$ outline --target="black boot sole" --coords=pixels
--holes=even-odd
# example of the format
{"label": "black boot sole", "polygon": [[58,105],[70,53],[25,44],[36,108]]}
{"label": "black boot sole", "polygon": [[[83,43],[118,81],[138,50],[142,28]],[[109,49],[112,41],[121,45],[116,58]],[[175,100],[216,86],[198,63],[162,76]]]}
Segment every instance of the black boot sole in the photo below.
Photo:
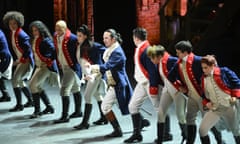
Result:
{"label": "black boot sole", "polygon": [[11,112],[23,111],[24,107],[22,105],[20,106],[16,106],[13,108],[8,111]]}
{"label": "black boot sole", "polygon": [[123,133],[122,135],[122,132],[118,131],[120,132],[117,131],[115,131],[109,134],[104,136],[104,138],[111,138],[118,137],[122,137]]}
{"label": "black boot sole", "polygon": [[98,120],[92,123],[95,125],[104,125],[108,124],[108,121],[106,120]]}
{"label": "black boot sole", "polygon": [[41,115],[48,114],[53,114],[54,113],[54,109],[52,108],[47,108],[41,112]]}
{"label": "black boot sole", "polygon": [[132,136],[128,139],[124,140],[124,143],[133,143],[140,142],[144,139],[143,138],[141,135],[135,136],[134,135]]}
{"label": "black boot sole", "polygon": [[79,130],[88,129],[90,125],[88,124],[82,124],[72,127],[76,129]]}
{"label": "black boot sole", "polygon": [[11,101],[11,98],[9,97],[1,97],[0,100],[0,102],[7,102]]}
{"label": "black boot sole", "polygon": [[68,119],[62,119],[56,120],[55,119],[54,124],[65,123],[66,123],[70,121],[69,117]]}

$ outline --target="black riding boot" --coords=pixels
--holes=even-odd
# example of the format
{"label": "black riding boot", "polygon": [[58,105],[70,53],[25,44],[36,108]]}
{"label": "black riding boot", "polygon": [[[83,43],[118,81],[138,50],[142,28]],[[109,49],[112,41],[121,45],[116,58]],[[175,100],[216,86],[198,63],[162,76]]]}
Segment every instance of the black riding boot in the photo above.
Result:
{"label": "black riding boot", "polygon": [[34,111],[32,115],[30,117],[31,119],[40,117],[41,116],[40,105],[40,97],[39,93],[34,93],[33,95],[32,93],[34,106]]}
{"label": "black riding boot", "polygon": [[40,94],[40,96],[42,100],[46,107],[41,113],[42,114],[53,114],[54,113],[54,109],[52,105],[51,106],[50,101],[46,93],[44,92],[46,91],[42,91]]}
{"label": "black riding boot", "polygon": [[196,125],[187,125],[187,132],[188,136],[187,139],[187,143],[185,144],[194,144],[195,139],[196,135],[196,129],[197,129]]}
{"label": "black riding boot", "polygon": [[106,117],[108,121],[110,121],[111,124],[114,130],[113,132],[107,135],[105,135],[105,138],[121,137],[122,137],[122,131],[117,119],[116,118],[114,113],[112,112],[114,111],[110,111],[110,112],[106,114]]}
{"label": "black riding boot", "polygon": [[24,87],[23,86],[22,91],[26,97],[27,98],[27,102],[24,104],[24,107],[32,107],[33,105],[32,95],[28,87]]}
{"label": "black riding boot", "polygon": [[134,128],[132,136],[131,135],[128,139],[124,140],[124,143],[130,143],[137,142],[141,142],[143,138],[141,134],[142,119],[140,113],[135,114],[131,115],[132,116],[132,120],[133,128]]}
{"label": "black riding boot", "polygon": [[21,111],[25,108],[24,107],[22,104],[21,89],[22,88],[17,87],[13,89],[16,97],[16,103],[15,107],[9,110],[10,112]]}
{"label": "black riding boot", "polygon": [[183,124],[179,123],[179,124],[181,131],[182,139],[181,144],[185,143],[183,142],[187,140],[187,128],[186,124]]}
{"label": "black riding boot", "polygon": [[[173,138],[172,139],[172,134],[170,132],[170,120],[169,115],[166,115],[164,126],[164,131],[163,136],[161,142],[167,141],[171,141]],[[158,143],[158,139],[155,139],[155,143]]]}
{"label": "black riding boot", "polygon": [[85,108],[82,122],[78,125],[76,126],[74,126],[74,128],[79,130],[84,129],[88,129],[89,127],[89,120],[92,109],[92,104],[85,104]]}
{"label": "black riding boot", "polygon": [[98,121],[93,122],[93,124],[98,125],[103,125],[108,123],[107,119],[106,118],[101,109],[101,107],[102,101],[98,101],[98,106],[100,113],[100,117],[101,115],[100,119],[96,120]]}
{"label": "black riding boot", "polygon": [[75,93],[73,94],[75,106],[75,110],[70,116],[70,118],[73,118],[82,117],[81,102],[82,104],[82,97],[80,92]]}
{"label": "black riding boot", "polygon": [[165,123],[157,123],[157,134],[158,138],[155,140],[155,144],[162,144],[164,135],[164,130],[165,132],[164,127],[165,129]]}
{"label": "black riding boot", "polygon": [[217,142],[217,144],[225,144],[225,142],[222,138],[221,132],[219,131],[214,127],[212,128],[211,129],[211,130]]}
{"label": "black riding boot", "polygon": [[208,134],[207,136],[201,137],[200,138],[202,144],[210,144],[210,140]]}
{"label": "black riding boot", "polygon": [[169,115],[166,115],[165,122],[165,129],[163,139],[163,141],[171,141],[173,138],[172,134],[170,132],[170,119]]}
{"label": "black riding boot", "polygon": [[141,125],[141,129],[143,129],[145,127],[149,127],[150,125],[150,121],[144,118],[141,114],[140,112],[141,122],[142,120]]}
{"label": "black riding boot", "polygon": [[70,100],[69,96],[62,96],[62,115],[60,119],[59,117],[59,119],[54,121],[55,124],[60,123],[69,122],[69,118],[70,120],[69,116],[68,111],[69,113],[69,104]]}
{"label": "black riding boot", "polygon": [[6,102],[11,101],[11,99],[8,92],[6,87],[5,80],[2,78],[0,78],[0,89],[2,93],[2,97],[0,98],[0,102]]}
{"label": "black riding boot", "polygon": [[234,137],[236,144],[240,144],[240,136],[234,136]]}

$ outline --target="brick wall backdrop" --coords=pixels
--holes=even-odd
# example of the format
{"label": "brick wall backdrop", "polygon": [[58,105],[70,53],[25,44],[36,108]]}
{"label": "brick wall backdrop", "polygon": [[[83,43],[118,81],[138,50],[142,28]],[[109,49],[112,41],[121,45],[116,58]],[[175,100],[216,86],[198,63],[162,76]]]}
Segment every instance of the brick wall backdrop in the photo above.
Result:
{"label": "brick wall backdrop", "polygon": [[87,20],[87,24],[93,35],[94,31],[94,23],[93,14],[94,16],[93,11],[93,0],[88,0],[87,3],[87,16],[88,14]]}
{"label": "brick wall backdrop", "polygon": [[[159,44],[160,42],[160,19],[158,13],[159,13],[160,5],[160,1],[162,0],[136,0],[136,6],[137,22],[137,26],[140,26],[146,28],[148,32],[148,40],[149,40],[151,44]],[[90,29],[91,27],[92,32],[94,31],[93,12],[93,0],[88,0],[88,25]]]}
{"label": "brick wall backdrop", "polygon": [[66,0],[54,0],[54,7],[53,5],[54,9],[54,23],[58,20],[60,19],[67,20],[67,15],[66,17],[67,9],[66,4],[67,6]]}
{"label": "brick wall backdrop", "polygon": [[136,0],[137,25],[143,27],[147,29],[148,33],[148,40],[149,40],[151,44],[159,44],[160,42],[160,18],[158,14],[159,13],[160,5],[160,0]]}
{"label": "brick wall backdrop", "polygon": [[[166,1],[164,0],[135,0],[136,2],[136,14],[137,26],[143,27],[147,29],[148,33],[148,40],[149,40],[151,44],[159,44],[160,42],[160,21],[159,12],[161,1]],[[66,3],[66,0],[54,0],[54,4],[55,14],[54,12],[55,17],[54,21],[55,21],[60,18],[63,19],[67,19],[66,12],[66,6],[63,5]],[[92,32],[93,34],[94,32],[94,19],[93,4],[93,0],[89,0],[87,1],[87,19],[86,23]],[[78,0],[81,1],[83,0]]]}

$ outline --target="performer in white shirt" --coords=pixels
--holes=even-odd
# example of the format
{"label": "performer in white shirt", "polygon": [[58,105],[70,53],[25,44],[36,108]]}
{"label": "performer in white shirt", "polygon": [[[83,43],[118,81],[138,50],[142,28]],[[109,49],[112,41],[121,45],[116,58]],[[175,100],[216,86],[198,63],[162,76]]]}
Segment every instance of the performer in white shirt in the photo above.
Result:
{"label": "performer in white shirt", "polygon": [[[80,92],[81,86],[82,71],[76,55],[77,53],[77,45],[78,43],[77,36],[70,31],[67,27],[66,21],[60,20],[58,21],[57,21],[55,26],[54,43],[56,49],[57,55],[57,60],[59,64],[59,68],[60,68],[62,72],[61,83],[60,94],[62,98],[62,115],[59,119],[54,121],[54,123],[60,123],[69,122],[70,117],[71,118],[80,117],[82,116],[81,105],[82,101],[82,97]],[[75,106],[75,110],[70,116],[69,114],[69,110],[70,98],[71,93],[73,93]]]}
{"label": "performer in white shirt", "polygon": [[5,35],[3,31],[1,29],[0,32],[0,89],[2,93],[2,97],[0,98],[0,102],[6,102],[11,101],[11,98],[9,94],[8,89],[6,85],[6,80],[10,80],[12,77],[12,71],[13,59],[11,53],[10,54],[8,43]]}
{"label": "performer in white shirt", "polygon": [[[52,83],[52,81],[54,82],[56,86],[60,86],[60,81],[59,77],[57,64],[56,59],[56,51],[53,43],[53,39],[48,29],[44,23],[40,21],[37,20],[30,23],[29,29],[30,29],[30,39],[32,46],[34,57],[36,68],[32,77],[30,81],[30,88],[33,96],[34,106],[34,111],[30,118],[36,118],[44,114],[54,113],[54,109],[50,102],[50,101],[46,92],[43,87],[45,83],[48,83],[51,87]],[[40,103],[40,97],[45,105],[45,109],[41,112]]]}
{"label": "performer in white shirt", "polygon": [[106,49],[106,47],[99,43],[93,41],[89,30],[87,26],[83,25],[77,29],[77,35],[79,44],[77,56],[78,55],[84,76],[84,80],[86,80],[86,86],[84,92],[85,106],[83,118],[81,123],[73,127],[80,130],[81,129],[88,129],[90,124],[89,123],[89,119],[91,114],[92,108],[92,97],[94,96],[97,101],[100,113],[100,119],[97,119],[99,120],[92,122],[97,125],[107,124],[108,122],[103,113],[101,110],[101,106],[103,98],[103,97],[106,93],[106,83],[101,74],[97,74],[90,70],[91,69],[84,66],[86,65],[103,64],[103,60],[102,58],[104,53]]}
{"label": "performer in white shirt", "polygon": [[239,111],[240,107],[239,103],[240,95],[240,80],[237,75],[233,71],[226,67],[218,67],[215,57],[211,55],[208,55],[201,58],[201,63],[204,74],[202,78],[202,84],[204,92],[203,99],[203,104],[206,109],[208,109],[201,122],[199,130],[201,140],[202,144],[209,144],[210,142],[208,132],[220,119],[223,119],[225,125],[232,133],[235,139],[236,144],[240,144],[240,124],[239,115],[240,115]]}
{"label": "performer in white shirt", "polygon": [[[195,138],[196,138],[197,130],[196,119],[198,112],[201,112],[202,117],[203,116],[205,112],[202,105],[202,100],[201,96],[203,92],[203,90],[201,86],[201,77],[203,73],[201,66],[201,58],[203,57],[195,55],[192,51],[193,51],[193,49],[192,45],[189,41],[181,40],[183,41],[179,41],[175,46],[175,48],[178,58],[179,58],[177,62],[173,67],[169,73],[168,75],[168,79],[177,86],[176,87],[176,88],[188,96],[187,109],[186,117],[187,127],[187,133],[188,135],[187,140],[187,144],[194,144]],[[223,142],[221,132],[214,127],[212,127],[211,131],[212,131],[217,142],[218,143],[222,144]]]}
{"label": "performer in white shirt", "polygon": [[[150,45],[149,41],[147,39],[147,33],[146,29],[139,27],[138,27],[133,30],[133,41],[137,48],[135,50],[134,58],[135,66],[134,73],[134,77],[137,82],[137,83],[134,89],[133,95],[128,106],[131,114],[133,127],[133,134],[127,139],[123,141],[126,143],[138,142],[142,141],[143,137],[142,138],[141,132],[142,128],[150,125],[149,121],[147,119],[143,119],[143,118],[140,112],[140,109],[144,101],[148,98],[150,99],[156,111],[158,110],[158,108],[160,100],[160,96],[163,85],[163,81],[160,77],[157,67],[157,65],[153,64],[146,54],[147,50],[147,49]],[[169,128],[165,131],[165,141],[172,140],[172,135],[168,132],[170,131],[170,127],[168,124]],[[169,117],[167,116],[166,118],[169,123]]]}
{"label": "performer in white shirt", "polygon": [[105,96],[102,102],[101,108],[103,112],[103,113],[107,119],[111,124],[113,128],[113,132],[104,136],[106,137],[104,138],[122,137],[123,134],[117,118],[112,110],[112,108],[114,104],[118,104],[118,106],[120,110],[122,115],[126,115],[130,113],[127,106],[132,95],[132,87],[127,74],[126,69],[126,61],[127,59],[123,50],[121,46],[122,40],[121,35],[118,33],[113,29],[108,29],[104,31],[103,38],[104,43],[107,48],[103,55],[104,64],[98,65],[92,65],[92,70],[96,72],[100,72],[101,74],[106,76],[106,79],[108,87],[109,87]]}
{"label": "performer in white shirt", "polygon": [[157,143],[159,144],[163,142],[163,136],[165,124],[165,118],[167,114],[167,111],[170,105],[173,103],[175,104],[175,109],[179,125],[181,129],[183,140],[182,138],[182,143],[186,140],[187,136],[186,127],[186,109],[187,97],[174,86],[174,84],[169,81],[167,77],[168,73],[177,61],[179,59],[176,57],[174,57],[169,54],[162,45],[156,45],[149,47],[147,50],[147,54],[148,56],[154,64],[158,64],[158,69],[161,77],[164,81],[164,86],[161,95],[160,102],[158,110],[158,129],[157,131],[158,135],[158,139]]}
{"label": "performer in white shirt", "polygon": [[[33,105],[32,96],[30,91],[26,82],[31,78],[34,67],[34,63],[32,50],[31,45],[29,40],[30,38],[29,36],[22,28],[24,24],[24,17],[22,13],[17,11],[9,11],[3,16],[3,21],[7,28],[10,29],[9,42],[10,40],[11,44],[9,48],[14,60],[13,65],[14,66],[16,67],[13,74],[12,81],[12,85],[16,99],[16,106],[9,110],[10,112],[21,111],[26,107],[32,107]],[[24,93],[27,98],[27,102],[23,106],[22,101],[22,92]]]}

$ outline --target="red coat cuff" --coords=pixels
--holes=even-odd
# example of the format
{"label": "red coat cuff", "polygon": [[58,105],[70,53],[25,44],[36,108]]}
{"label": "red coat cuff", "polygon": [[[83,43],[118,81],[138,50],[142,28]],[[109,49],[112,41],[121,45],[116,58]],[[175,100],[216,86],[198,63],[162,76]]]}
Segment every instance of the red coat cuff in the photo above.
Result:
{"label": "red coat cuff", "polygon": [[21,57],[20,60],[21,63],[26,63],[28,60],[28,58],[25,58]]}
{"label": "red coat cuff", "polygon": [[48,59],[46,63],[48,64],[46,65],[50,67],[51,65],[52,67],[52,60],[50,59]]}
{"label": "red coat cuff", "polygon": [[233,89],[231,92],[231,96],[238,98],[240,98],[240,89]]}
{"label": "red coat cuff", "polygon": [[173,83],[173,84],[175,88],[179,90],[179,87],[182,85],[180,81],[178,80]]}
{"label": "red coat cuff", "polygon": [[204,99],[202,101],[203,106],[207,106],[206,105],[209,101],[210,100]]}
{"label": "red coat cuff", "polygon": [[158,93],[158,87],[151,87],[153,86],[149,87],[149,93],[152,95],[157,95]]}

